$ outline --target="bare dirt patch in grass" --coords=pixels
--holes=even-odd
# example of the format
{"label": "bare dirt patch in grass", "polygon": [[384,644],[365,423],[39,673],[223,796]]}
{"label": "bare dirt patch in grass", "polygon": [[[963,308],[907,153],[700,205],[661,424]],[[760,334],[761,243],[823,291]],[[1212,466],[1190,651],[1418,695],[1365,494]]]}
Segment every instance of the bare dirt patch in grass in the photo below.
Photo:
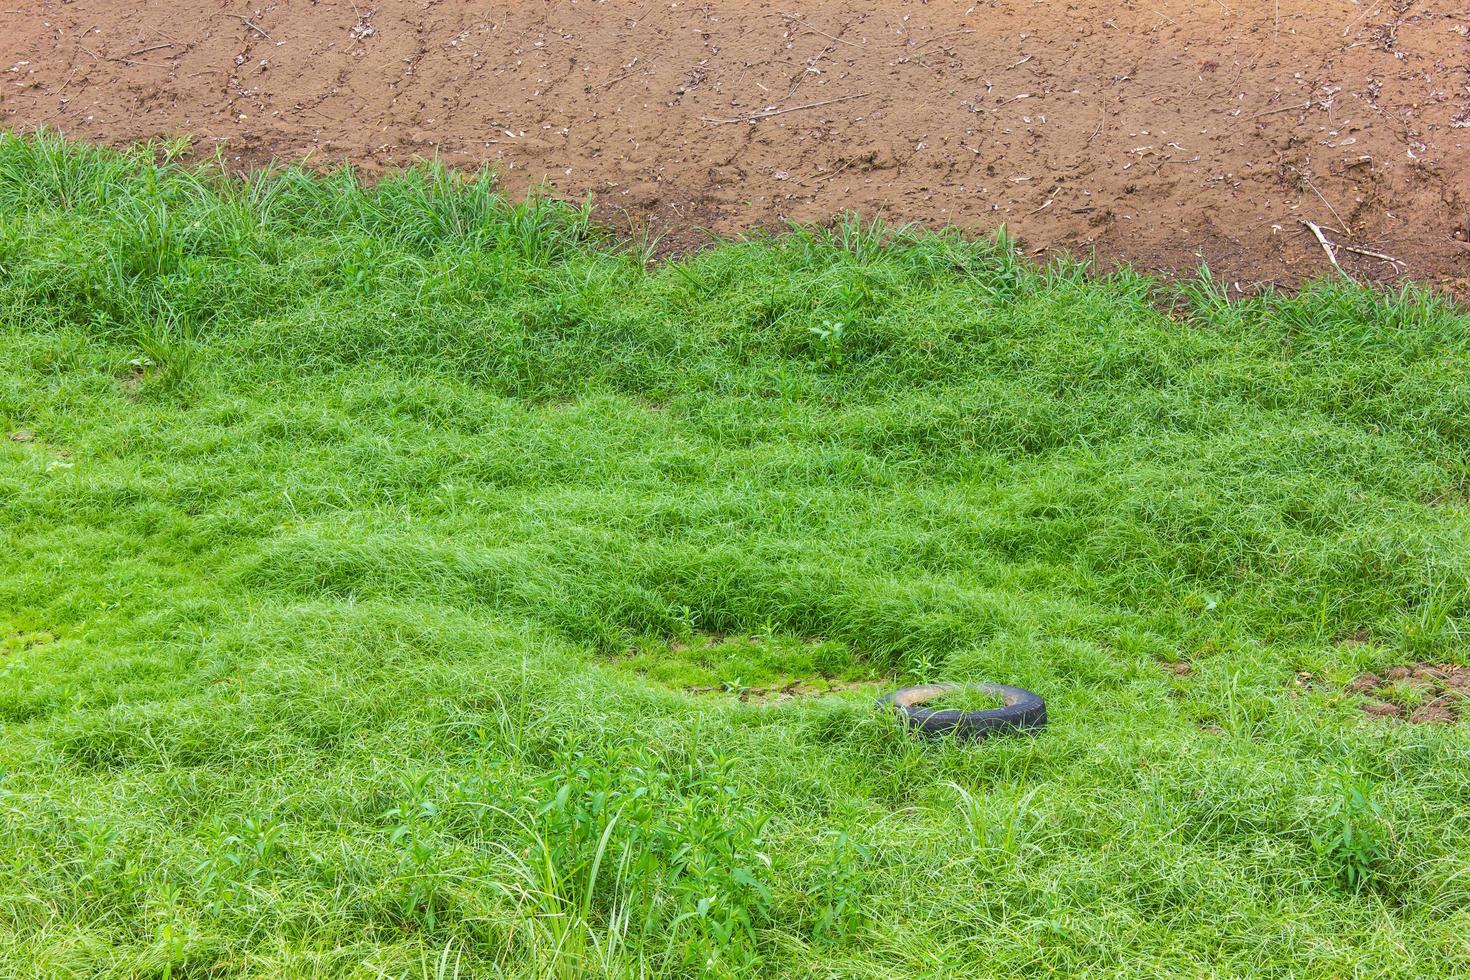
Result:
{"label": "bare dirt patch in grass", "polygon": [[55,642],[56,636],[52,633],[45,631],[16,630],[0,637],[0,656],[4,656],[28,651]]}
{"label": "bare dirt patch in grass", "polygon": [[821,697],[853,691],[876,690],[881,683],[876,680],[843,681],[832,679],[820,678],[813,680],[794,680],[778,687],[728,687],[721,685],[686,687],[685,692],[692,694],[722,694],[731,696],[744,703],[762,703]]}
{"label": "bare dirt patch in grass", "polygon": [[1447,664],[1441,665],[1422,663],[1416,665],[1391,667],[1381,675],[1369,672],[1358,675],[1348,686],[1349,691],[1366,696],[1366,700],[1360,705],[1361,710],[1372,717],[1403,720],[1413,724],[1447,724],[1458,720],[1470,695],[1470,667]]}
{"label": "bare dirt patch in grass", "polygon": [[748,704],[818,697],[871,688],[875,690],[883,677],[843,644],[825,639],[778,636],[729,636],[719,633],[705,633],[674,641],[651,639],[634,645],[613,661],[616,669],[633,673],[671,688],[693,695],[727,696]]}

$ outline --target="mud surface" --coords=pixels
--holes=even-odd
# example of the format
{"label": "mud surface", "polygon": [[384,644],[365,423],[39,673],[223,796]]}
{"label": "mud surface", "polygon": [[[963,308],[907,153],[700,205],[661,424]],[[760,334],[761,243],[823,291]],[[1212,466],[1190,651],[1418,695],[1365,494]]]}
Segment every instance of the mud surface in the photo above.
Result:
{"label": "mud surface", "polygon": [[1280,4],[1216,0],[853,3],[823,0],[774,5],[749,0],[495,3],[318,0],[254,5],[146,0],[10,0],[0,12],[0,128],[54,127],[74,136],[116,143],[184,134],[242,164],[309,158],[320,165],[347,159],[369,171],[435,154],[456,165],[494,164],[514,194],[544,180],[564,195],[594,194],[605,214],[646,221],[674,252],[703,241],[699,227],[729,233],[793,220],[822,221],[845,209],[980,231],[1007,222],[1036,256],[1058,248],[1155,271],[1192,272],[1202,259],[1240,289],[1330,273],[1327,255],[1302,220],[1318,223],[1328,240],[1399,260],[1339,249],[1336,256],[1354,276],[1389,281],[1401,275],[1467,290],[1470,261],[1470,7],[1457,0],[1281,0]]}

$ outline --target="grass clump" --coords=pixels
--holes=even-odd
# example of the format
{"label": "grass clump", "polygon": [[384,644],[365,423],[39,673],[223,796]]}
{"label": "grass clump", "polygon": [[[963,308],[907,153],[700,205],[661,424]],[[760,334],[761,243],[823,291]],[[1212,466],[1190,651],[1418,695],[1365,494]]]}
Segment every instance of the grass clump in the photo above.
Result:
{"label": "grass clump", "polygon": [[[1456,661],[1470,603],[1470,525],[1461,501],[1470,469],[1470,326],[1463,311],[1421,291],[1380,294],[1337,282],[1230,303],[1205,279],[1176,295],[1136,274],[1026,264],[1008,242],[850,222],[718,247],[661,268],[602,239],[583,208],[496,195],[492,179],[425,166],[375,183],[289,169],[242,177],[42,137],[0,137],[0,433],[0,504],[0,972],[22,976],[965,975],[1454,975],[1468,968],[1470,773],[1466,726],[1380,726],[1335,692],[1371,662]],[[670,693],[667,686],[772,684],[801,676],[1010,682],[1044,695],[1053,721],[1040,736],[967,746],[917,743],[863,699],[815,698],[765,706]],[[1334,641],[1352,634],[1384,638],[1371,652]]]}
{"label": "grass clump", "polygon": [[960,685],[922,704],[923,708],[932,710],[974,712],[991,710],[1004,707],[1005,703],[1004,698],[986,691],[978,686],[968,685]]}
{"label": "grass clump", "polygon": [[1373,797],[1373,787],[1369,781],[1344,777],[1318,828],[1313,843],[1319,853],[1346,887],[1356,892],[1378,879],[1377,873],[1388,855],[1389,832],[1381,807]]}
{"label": "grass clump", "polygon": [[772,690],[795,684],[815,685],[825,681],[877,680],[873,668],[855,655],[843,644],[817,639],[776,635],[746,636],[696,635],[685,641],[643,638],[612,662],[618,668],[671,687],[692,690],[721,689],[735,694],[750,689]]}

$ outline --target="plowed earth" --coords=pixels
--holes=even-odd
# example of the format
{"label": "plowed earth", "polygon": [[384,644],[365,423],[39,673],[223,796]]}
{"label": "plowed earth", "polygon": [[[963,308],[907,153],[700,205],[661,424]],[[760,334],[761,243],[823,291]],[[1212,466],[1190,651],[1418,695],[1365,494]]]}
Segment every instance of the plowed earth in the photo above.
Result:
{"label": "plowed earth", "polygon": [[691,2],[420,2],[184,3],[149,0],[11,0],[0,14],[0,128],[46,127],[110,144],[183,134],[243,165],[308,158],[318,166],[348,160],[368,172],[431,155],[457,165],[493,164],[513,194],[543,182],[569,197],[592,193],[606,216],[647,224],[673,252],[695,246],[704,227],[726,234],[795,220],[821,222],[846,209],[980,232],[1005,222],[1038,257],[1053,249],[1187,275],[1203,260],[1241,291],[1332,272],[1326,250],[1303,221],[1315,222],[1349,274],[1385,282],[1402,275],[1464,291],[1470,286],[1470,10],[1457,0],[1295,0],[1250,4],[1237,0],[1039,0],[1013,3]]}

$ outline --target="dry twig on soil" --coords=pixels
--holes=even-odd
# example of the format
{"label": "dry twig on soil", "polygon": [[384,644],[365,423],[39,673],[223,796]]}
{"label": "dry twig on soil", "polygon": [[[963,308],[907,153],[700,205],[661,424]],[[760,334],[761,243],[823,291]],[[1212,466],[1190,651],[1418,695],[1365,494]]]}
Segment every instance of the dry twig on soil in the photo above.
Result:
{"label": "dry twig on soil", "polygon": [[812,26],[798,16],[787,14],[781,14],[782,17],[791,23],[797,24],[805,28],[808,32],[828,38],[833,41],[855,47],[863,47],[864,45],[841,38],[817,29]]}
{"label": "dry twig on soil", "polygon": [[1309,177],[1303,175],[1304,182],[1322,202],[1335,217],[1343,233],[1350,236],[1353,234],[1352,228],[1342,217],[1328,199],[1318,189]]}
{"label": "dry twig on soil", "polygon": [[745,122],[752,122],[786,113],[819,107],[869,97],[874,93],[868,92],[778,109],[772,108],[736,117],[723,118],[709,117],[701,117],[702,121],[714,124],[731,124]]}
{"label": "dry twig on soil", "polygon": [[1293,105],[1281,107],[1260,112],[1247,119],[1252,120],[1274,114],[1291,111],[1301,111],[1310,110],[1312,103],[1308,101],[1301,105]]}
{"label": "dry twig on soil", "polygon": [[243,16],[235,15],[242,23],[269,41],[274,39],[268,33],[258,26],[249,19]]}
{"label": "dry twig on soil", "polygon": [[175,46],[175,42],[162,42],[131,51],[111,60],[119,60],[161,49]]}
{"label": "dry twig on soil", "polygon": [[1311,231],[1327,256],[1332,266],[1345,278],[1351,282],[1355,280],[1341,267],[1336,256],[1333,245],[1328,241],[1319,225],[1307,219],[1298,220]]}
{"label": "dry twig on soil", "polygon": [[639,60],[636,56],[627,66],[630,70],[603,83],[599,87],[603,89],[609,88],[621,81],[646,71],[646,68],[635,68]]}

